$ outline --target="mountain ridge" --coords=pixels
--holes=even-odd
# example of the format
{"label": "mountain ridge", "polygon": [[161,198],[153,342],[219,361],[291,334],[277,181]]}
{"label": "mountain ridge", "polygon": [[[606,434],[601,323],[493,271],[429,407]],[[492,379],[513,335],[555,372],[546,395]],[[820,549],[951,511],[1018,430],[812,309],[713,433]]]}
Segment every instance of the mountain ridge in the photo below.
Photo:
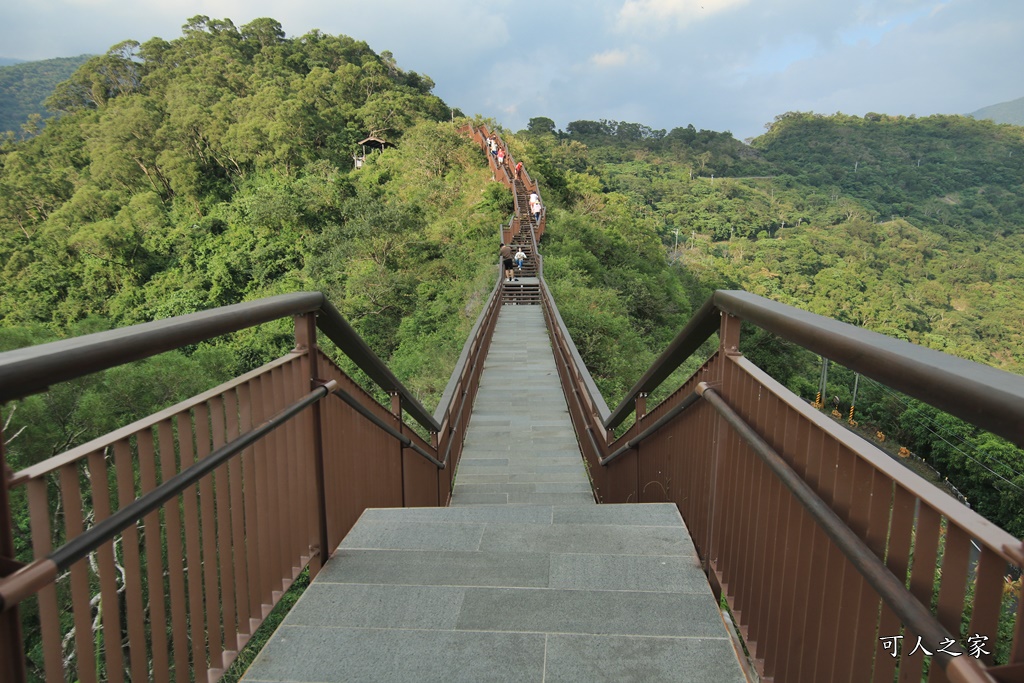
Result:
{"label": "mountain ridge", "polygon": [[1024,97],[983,107],[969,114],[972,118],[992,120],[997,123],[1008,124],[1020,126],[1024,126]]}

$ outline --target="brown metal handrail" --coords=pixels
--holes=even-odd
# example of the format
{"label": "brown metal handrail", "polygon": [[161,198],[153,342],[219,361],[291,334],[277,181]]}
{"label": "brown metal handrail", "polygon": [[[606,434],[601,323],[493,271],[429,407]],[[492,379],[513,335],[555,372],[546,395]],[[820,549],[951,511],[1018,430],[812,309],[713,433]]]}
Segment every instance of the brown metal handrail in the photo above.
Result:
{"label": "brown metal handrail", "polygon": [[101,546],[163,505],[268,434],[281,427],[308,407],[332,393],[337,383],[332,381],[312,391],[308,395],[284,409],[257,427],[241,435],[218,449],[202,460],[165,481],[157,487],[93,526],[83,533],[54,550],[45,558],[35,560],[0,580],[0,612],[5,612],[56,579],[57,575]]}
{"label": "brown metal handrail", "polygon": [[[693,395],[709,402],[809,512],[822,529],[851,561],[857,570],[880,595],[910,631],[932,643],[955,642],[955,638],[885,565],[872,551],[870,547],[833,511],[783,458],[706,383],[701,381]],[[959,680],[985,682],[990,680],[970,657],[961,660],[947,652],[939,651],[934,654],[948,674],[952,665],[959,670]]]}
{"label": "brown metal handrail", "polygon": [[437,432],[440,426],[411,393],[370,349],[331,303],[320,292],[302,292],[275,296],[262,299],[16,350],[0,354],[0,403],[19,398],[44,390],[53,383],[73,379],[140,359],[282,318],[310,313],[316,313],[318,327],[384,391],[400,394],[409,415],[428,430]]}
{"label": "brown metal handrail", "polygon": [[445,463],[441,462],[415,443],[408,437],[402,434],[384,420],[379,418],[361,404],[355,397],[341,389],[334,389],[330,393],[342,400],[378,427],[401,443],[404,448],[409,448],[440,469],[445,469]]}
{"label": "brown metal handrail", "polygon": [[[0,494],[0,679],[18,681],[25,679],[17,603],[25,594],[37,594],[42,665],[48,679],[56,679],[67,666],[62,649],[73,642],[74,668],[85,683],[105,669],[114,681],[130,668],[132,679],[217,680],[302,567],[317,571],[366,507],[445,506],[496,315],[497,287],[467,344],[437,419],[429,415],[320,293],[295,293],[0,355],[0,389],[5,400],[43,390],[50,384],[283,317],[295,316],[296,350],[225,384],[15,474],[5,468]],[[8,502],[16,486],[27,498],[35,559],[26,565],[15,563]],[[389,410],[348,377],[316,345],[317,328],[392,398]],[[433,434],[428,443],[401,421],[403,410]],[[64,636],[65,614],[73,615],[74,639]],[[107,645],[102,653],[90,644],[100,636]],[[64,514],[51,520],[50,510],[59,503]],[[133,652],[127,664],[118,642]],[[343,400],[318,402],[329,392]],[[167,623],[167,631],[145,625]],[[53,577],[64,572],[59,588]],[[204,605],[221,605],[210,613]]]}
{"label": "brown metal handrail", "polygon": [[655,435],[660,429],[671,421],[678,415],[691,406],[702,396],[695,390],[689,394],[683,401],[675,405],[667,412],[659,417],[654,423],[647,427],[638,435],[630,439],[622,446],[600,461],[599,465],[606,466],[628,451],[636,449],[642,442]]}
{"label": "brown metal handrail", "polygon": [[719,290],[709,299],[605,421],[605,427],[613,428],[622,422],[631,410],[637,395],[651,392],[718,329],[720,314],[732,315],[906,394],[930,404],[1024,447],[1024,379],[979,363],[969,361],[785,305],[746,292]]}
{"label": "brown metal handrail", "polygon": [[[995,636],[1000,612],[1008,608],[1003,592],[1003,575],[1020,570],[1023,544],[936,489],[858,437],[824,417],[744,359],[738,350],[740,320],[745,320],[1020,444],[1024,413],[1024,379],[739,292],[715,292],[611,414],[590,398],[592,382],[552,313],[549,318],[560,375],[599,502],[675,502],[682,513],[714,589],[729,601],[760,673],[779,681],[862,680],[916,679],[923,665],[920,655],[909,657],[916,635],[929,647],[954,642],[965,610],[972,615],[969,633]],[[994,667],[990,655],[955,657],[937,650],[930,680],[1009,681],[1024,665],[1024,638],[1013,642],[1007,666]],[[720,350],[671,396],[648,412],[645,399],[717,330]],[[906,635],[905,648],[896,660],[878,649],[878,639]],[[637,422],[618,440],[610,432],[634,411]],[[978,577],[973,594],[964,595],[968,576]],[[826,568],[843,581],[841,586],[822,578]],[[839,607],[822,613],[824,596]],[[544,286],[545,306],[554,307]],[[772,454],[781,455],[778,474]]]}

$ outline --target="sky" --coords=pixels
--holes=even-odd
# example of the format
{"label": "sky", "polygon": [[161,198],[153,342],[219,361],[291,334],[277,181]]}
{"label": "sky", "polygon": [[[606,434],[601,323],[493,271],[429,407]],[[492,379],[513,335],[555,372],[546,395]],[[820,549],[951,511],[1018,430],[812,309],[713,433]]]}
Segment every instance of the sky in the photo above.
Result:
{"label": "sky", "polygon": [[740,140],[758,136],[778,115],[793,111],[863,115],[868,112],[898,115],[962,114],[1024,96],[1024,0],[546,0],[132,0],[34,0],[10,4],[0,12],[0,57],[31,60],[101,53],[122,40],[175,39],[188,18],[198,15],[230,20],[239,27],[261,16],[276,19],[291,39],[314,29],[364,40],[375,52],[391,51],[401,69],[427,75],[436,83],[434,93],[466,114],[487,116],[510,131],[521,130],[532,117],[549,117],[562,130],[572,121],[605,119],[641,123],[660,130],[683,126],[730,132]]}

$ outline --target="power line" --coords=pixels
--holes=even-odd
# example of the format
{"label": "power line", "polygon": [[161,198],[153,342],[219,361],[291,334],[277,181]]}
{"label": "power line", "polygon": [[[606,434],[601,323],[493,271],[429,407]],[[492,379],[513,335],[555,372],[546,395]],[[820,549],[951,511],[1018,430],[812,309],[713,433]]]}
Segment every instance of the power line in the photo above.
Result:
{"label": "power line", "polygon": [[[927,415],[922,415],[918,423],[923,425],[925,429],[962,455],[980,466],[991,474],[1024,494],[1024,489],[992,469],[982,461],[966,452],[946,439],[944,435],[936,430],[943,430],[944,428]],[[979,455],[1001,465],[1016,476],[1024,476],[1023,474],[994,456],[980,451],[974,446],[958,435],[947,434],[958,439],[965,446]],[[909,409],[910,406],[907,399],[897,392],[886,386],[866,377],[870,381],[885,392],[902,405],[904,409]],[[927,421],[931,426],[922,422]]]}

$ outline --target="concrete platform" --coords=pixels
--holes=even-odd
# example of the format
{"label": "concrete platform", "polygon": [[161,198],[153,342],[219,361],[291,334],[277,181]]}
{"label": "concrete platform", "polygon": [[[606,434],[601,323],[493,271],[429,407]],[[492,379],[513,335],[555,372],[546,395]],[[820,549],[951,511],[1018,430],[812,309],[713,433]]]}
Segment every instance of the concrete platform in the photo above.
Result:
{"label": "concrete platform", "polygon": [[499,506],[366,511],[337,552],[290,613],[242,679],[251,683],[266,681],[350,681],[476,683],[482,681],[603,681],[744,682],[731,642],[677,509],[670,503],[620,506]]}

